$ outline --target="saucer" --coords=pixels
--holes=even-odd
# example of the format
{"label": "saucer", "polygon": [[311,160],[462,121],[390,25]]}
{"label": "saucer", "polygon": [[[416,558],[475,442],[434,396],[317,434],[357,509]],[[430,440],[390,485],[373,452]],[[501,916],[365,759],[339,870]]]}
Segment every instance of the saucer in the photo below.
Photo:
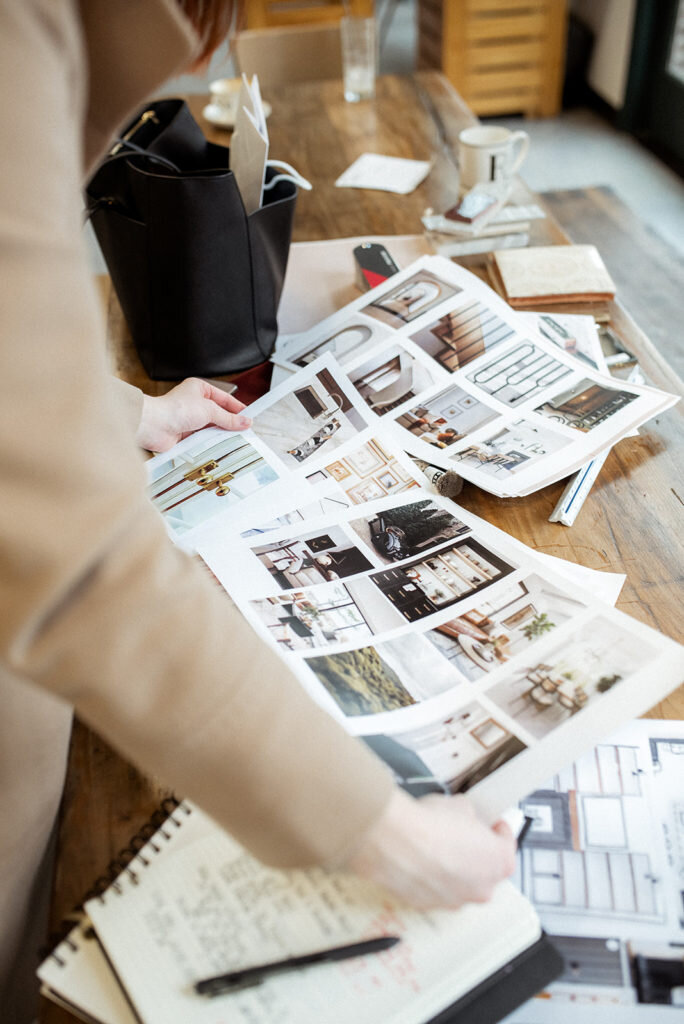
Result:
{"label": "saucer", "polygon": [[208,122],[217,127],[228,128],[234,128],[236,112],[226,110],[218,105],[210,104],[203,108],[202,115]]}
{"label": "saucer", "polygon": [[[210,104],[203,108],[202,115],[208,122],[217,127],[229,129],[233,129],[235,125],[236,112],[226,110],[218,105]],[[264,117],[269,117],[272,108],[267,102],[263,102]]]}

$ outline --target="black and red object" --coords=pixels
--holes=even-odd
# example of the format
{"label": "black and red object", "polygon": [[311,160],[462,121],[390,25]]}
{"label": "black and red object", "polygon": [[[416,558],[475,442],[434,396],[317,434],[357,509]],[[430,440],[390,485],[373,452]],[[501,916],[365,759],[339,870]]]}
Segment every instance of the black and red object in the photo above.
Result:
{"label": "black and red object", "polygon": [[399,268],[394,261],[387,250],[382,244],[366,242],[355,247],[353,253],[356,264],[356,283],[361,290],[366,291],[383,283],[394,274],[398,272]]}

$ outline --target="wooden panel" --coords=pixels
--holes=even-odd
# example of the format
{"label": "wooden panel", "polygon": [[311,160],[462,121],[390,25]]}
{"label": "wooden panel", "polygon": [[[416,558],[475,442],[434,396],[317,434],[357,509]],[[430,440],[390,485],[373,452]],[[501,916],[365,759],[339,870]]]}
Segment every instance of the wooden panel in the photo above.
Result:
{"label": "wooden panel", "polygon": [[533,14],[522,13],[506,15],[493,18],[480,18],[472,16],[468,16],[463,28],[464,35],[469,42],[474,43],[484,40],[499,39],[503,40],[546,36],[548,29],[548,12],[541,11]]}
{"label": "wooden panel", "polygon": [[[567,38],[567,18],[563,9],[562,16],[550,17],[543,65],[545,69],[544,86],[541,103],[536,113],[540,117],[553,116],[561,109]],[[560,6],[565,7],[565,0],[561,0]]]}
{"label": "wooden panel", "polygon": [[492,67],[533,65],[538,66],[544,61],[546,45],[544,40],[535,41],[512,44],[508,42],[499,43],[486,46],[474,47],[467,53],[468,67],[472,69],[482,69]]}
{"label": "wooden panel", "polygon": [[472,107],[477,109],[479,115],[486,117],[499,115],[503,109],[521,112],[530,117],[534,116],[540,105],[540,96],[538,92],[528,92],[517,90],[502,94],[496,94],[491,95],[481,94],[472,97]]}
{"label": "wooden panel", "polygon": [[469,0],[468,5],[469,10],[474,15],[483,16],[504,11],[532,11],[548,8],[550,3],[552,4],[555,0]]}
{"label": "wooden panel", "polygon": [[337,22],[346,12],[361,16],[372,16],[374,12],[372,0],[348,0],[344,3],[333,0],[282,0],[249,0],[245,5],[245,26],[250,29],[276,26],[297,25],[325,22]]}
{"label": "wooden panel", "polygon": [[464,79],[466,86],[466,90],[471,97],[497,93],[505,97],[516,92],[523,94],[533,91],[538,91],[543,84],[543,68],[531,66],[503,70],[493,69],[484,74],[479,73],[475,70],[466,72]]}
{"label": "wooden panel", "polygon": [[[531,116],[553,116],[560,108],[563,77],[567,17],[566,0],[542,0],[536,3],[523,0],[450,0],[440,3],[435,0],[421,0],[419,22],[419,50],[421,66],[428,66],[435,61],[434,46],[422,41],[429,33],[423,25],[432,25],[438,10],[442,15],[442,69],[475,113],[490,115],[523,112]],[[505,69],[509,72],[504,79],[489,79],[490,69]],[[535,69],[539,74],[532,80],[530,69]]]}

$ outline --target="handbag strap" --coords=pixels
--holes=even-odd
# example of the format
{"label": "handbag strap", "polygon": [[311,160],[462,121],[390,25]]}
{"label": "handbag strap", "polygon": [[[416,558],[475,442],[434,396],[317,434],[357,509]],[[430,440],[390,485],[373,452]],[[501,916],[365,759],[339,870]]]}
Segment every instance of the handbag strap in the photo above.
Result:
{"label": "handbag strap", "polygon": [[[154,153],[147,150],[128,139],[119,138],[109,155],[102,161],[100,168],[125,158],[138,155],[159,164],[176,174],[181,174],[180,168],[166,157]],[[104,206],[112,206],[115,201],[113,196],[102,196],[86,207],[84,214],[84,225],[96,211]]]}

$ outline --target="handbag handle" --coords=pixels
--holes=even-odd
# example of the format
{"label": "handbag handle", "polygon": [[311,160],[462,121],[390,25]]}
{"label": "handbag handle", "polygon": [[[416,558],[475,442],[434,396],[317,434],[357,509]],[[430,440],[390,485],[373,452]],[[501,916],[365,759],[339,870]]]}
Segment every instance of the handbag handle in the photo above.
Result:
{"label": "handbag handle", "polygon": [[[130,140],[121,138],[116,140],[115,151],[110,153],[100,166],[102,167],[128,157],[138,155],[157,163],[176,174],[181,174],[180,168],[166,157],[150,152]],[[114,196],[102,196],[86,208],[84,215],[84,225],[97,210],[104,206],[113,206],[115,202]]]}

